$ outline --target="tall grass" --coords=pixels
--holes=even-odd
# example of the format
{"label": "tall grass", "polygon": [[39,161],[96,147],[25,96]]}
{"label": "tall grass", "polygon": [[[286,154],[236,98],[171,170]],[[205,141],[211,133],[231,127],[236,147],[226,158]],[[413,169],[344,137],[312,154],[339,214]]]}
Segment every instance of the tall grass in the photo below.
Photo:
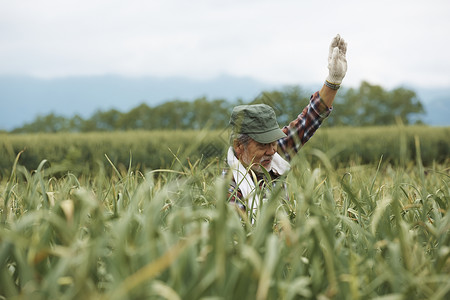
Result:
{"label": "tall grass", "polygon": [[[325,153],[316,149],[307,149],[293,161],[291,173],[285,179],[288,197],[277,184],[257,215],[254,223],[227,202],[226,194],[229,178],[222,178],[220,163],[205,164],[180,157],[170,168],[143,173],[133,168],[133,162],[124,168],[117,167],[111,160],[94,176],[76,176],[69,172],[56,178],[45,160],[32,173],[19,164],[14,165],[10,177],[0,184],[0,295],[7,299],[366,299],[444,299],[450,297],[450,176],[448,166],[436,164],[427,168],[422,165],[420,151],[416,151],[416,164],[394,165],[384,162],[382,156],[373,164],[336,168]],[[311,166],[310,157],[317,159],[320,163]]]}
{"label": "tall grass", "polygon": [[[54,167],[58,165],[63,171],[69,169],[76,175],[86,173],[95,174],[105,159],[105,153],[117,167],[127,168],[131,155],[135,168],[144,171],[150,169],[170,168],[175,154],[190,152],[189,156],[193,162],[199,159],[223,157],[228,143],[228,135],[226,130],[206,131],[190,131],[143,131],[73,134],[68,133],[23,135],[19,134],[0,134],[0,177],[9,177],[15,158],[20,151],[24,151],[20,158],[20,164],[33,171],[44,158]],[[321,128],[305,146],[307,148],[315,148],[325,152],[334,166],[346,166],[351,163],[366,164],[376,161],[382,156],[385,162],[394,165],[415,162],[415,137],[418,137],[421,143],[423,162],[424,166],[431,166],[434,162],[442,164],[449,161],[450,153],[450,127],[442,127],[413,126],[407,127],[394,126],[390,127],[344,128]]]}

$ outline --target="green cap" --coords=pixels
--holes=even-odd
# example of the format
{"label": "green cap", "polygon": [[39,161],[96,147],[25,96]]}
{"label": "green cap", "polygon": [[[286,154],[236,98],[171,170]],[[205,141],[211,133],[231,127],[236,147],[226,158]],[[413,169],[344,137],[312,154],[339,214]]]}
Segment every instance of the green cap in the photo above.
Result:
{"label": "green cap", "polygon": [[247,134],[255,141],[261,143],[271,143],[287,136],[279,127],[274,110],[269,106],[265,104],[256,104],[254,105],[241,105],[234,107],[231,115],[230,124],[232,125],[234,133]]}

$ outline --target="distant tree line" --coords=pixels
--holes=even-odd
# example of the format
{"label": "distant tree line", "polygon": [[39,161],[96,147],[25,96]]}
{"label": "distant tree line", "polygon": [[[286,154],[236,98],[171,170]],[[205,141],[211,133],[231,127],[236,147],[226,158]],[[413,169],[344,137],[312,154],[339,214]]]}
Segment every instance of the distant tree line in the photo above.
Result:
{"label": "distant tree line", "polygon": [[[88,119],[84,119],[78,115],[68,118],[53,113],[43,116],[39,116],[32,122],[11,131],[13,133],[60,132],[81,132],[171,129],[175,130],[192,129],[218,129],[227,127],[232,107],[239,104],[264,103],[272,106],[276,112],[280,126],[287,124],[297,116],[308,102],[311,95],[299,86],[287,86],[280,90],[264,91],[249,103],[244,103],[241,99],[233,102],[222,99],[209,100],[204,97],[189,101],[174,100],[152,107],[143,103],[127,112],[121,112],[115,109],[105,111],[99,110]],[[326,121],[329,126],[368,126],[391,125],[400,120],[405,124],[414,124],[422,122],[421,117],[424,113],[424,108],[414,91],[401,87],[391,90],[386,90],[380,86],[363,81],[358,88],[343,89],[338,93],[333,106],[334,111]]]}

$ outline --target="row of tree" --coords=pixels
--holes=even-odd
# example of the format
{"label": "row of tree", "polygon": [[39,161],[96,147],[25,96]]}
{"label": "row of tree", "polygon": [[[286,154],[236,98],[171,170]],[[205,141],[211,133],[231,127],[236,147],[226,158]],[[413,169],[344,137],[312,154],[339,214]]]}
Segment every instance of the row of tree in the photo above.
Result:
{"label": "row of tree", "polygon": [[[84,119],[78,115],[68,118],[53,113],[43,116],[39,116],[32,122],[11,131],[15,133],[55,132],[81,132],[127,130],[188,129],[199,129],[203,128],[218,129],[227,127],[232,107],[245,103],[241,100],[231,102],[224,99],[209,100],[203,97],[190,101],[170,101],[157,106],[151,107],[144,103],[127,112],[121,112],[115,109],[104,111],[99,110],[88,119]],[[422,105],[415,92],[401,87],[389,91],[377,85],[373,85],[363,81],[357,89],[340,90],[334,102],[334,111],[325,123],[331,126],[357,126],[390,125],[396,123],[399,118],[404,124],[420,123],[424,110]],[[298,86],[289,86],[282,89],[263,92],[250,103],[265,103],[271,105],[277,113],[278,121],[281,126],[296,118],[299,113],[309,100],[310,95]]]}

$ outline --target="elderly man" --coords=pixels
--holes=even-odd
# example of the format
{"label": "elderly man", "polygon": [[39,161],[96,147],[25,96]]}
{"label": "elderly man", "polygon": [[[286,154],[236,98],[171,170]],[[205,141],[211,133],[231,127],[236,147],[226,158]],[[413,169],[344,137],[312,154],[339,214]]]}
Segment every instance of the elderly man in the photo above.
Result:
{"label": "elderly man", "polygon": [[229,199],[245,211],[247,207],[255,210],[260,203],[261,194],[256,191],[264,191],[264,186],[269,181],[271,182],[287,172],[290,166],[288,162],[293,154],[297,153],[302,146],[308,141],[320,126],[322,122],[331,112],[334,99],[347,70],[346,52],[347,44],[338,34],[332,41],[329,49],[328,64],[329,73],[321,90],[313,94],[310,99],[310,103],[306,106],[298,117],[289,124],[281,129],[277,122],[275,113],[270,106],[263,104],[236,106],[233,110],[230,121],[232,131],[230,140],[231,144],[227,156],[227,162],[232,172],[233,177],[229,190]]}

